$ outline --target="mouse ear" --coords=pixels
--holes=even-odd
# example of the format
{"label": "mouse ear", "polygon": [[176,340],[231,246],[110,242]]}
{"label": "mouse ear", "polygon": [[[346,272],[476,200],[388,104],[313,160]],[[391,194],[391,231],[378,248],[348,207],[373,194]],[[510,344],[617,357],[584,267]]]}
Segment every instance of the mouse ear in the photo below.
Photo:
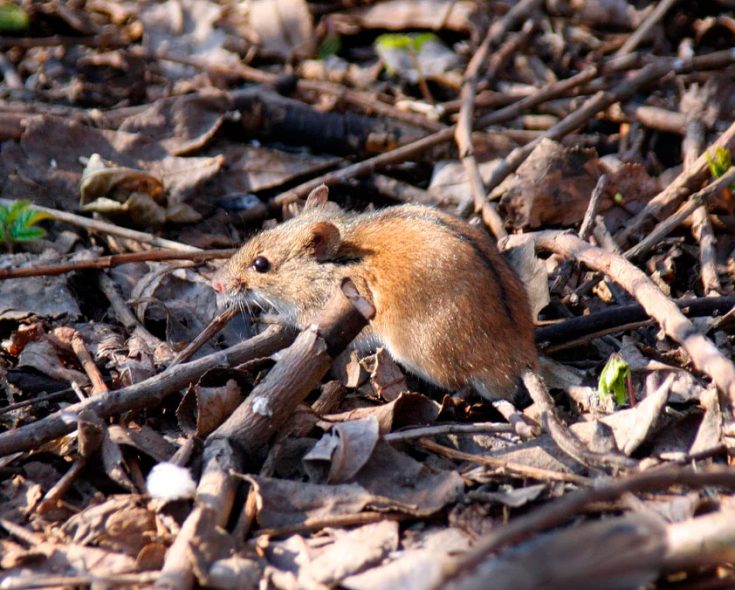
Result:
{"label": "mouse ear", "polygon": [[339,248],[341,239],[339,231],[337,227],[331,223],[326,221],[319,221],[309,227],[305,246],[306,251],[311,254],[319,261],[328,260],[335,256]]}
{"label": "mouse ear", "polygon": [[326,184],[321,184],[310,192],[307,198],[304,206],[304,210],[314,209],[323,206],[328,200],[329,194],[329,190]]}

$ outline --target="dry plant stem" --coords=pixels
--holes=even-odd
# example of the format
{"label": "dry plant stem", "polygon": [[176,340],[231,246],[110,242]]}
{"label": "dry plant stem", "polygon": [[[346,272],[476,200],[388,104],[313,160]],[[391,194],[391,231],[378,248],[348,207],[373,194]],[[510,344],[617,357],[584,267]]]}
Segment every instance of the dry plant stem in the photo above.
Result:
{"label": "dry plant stem", "polygon": [[[520,0],[503,18],[490,27],[485,37],[466,68],[460,98],[462,104],[455,129],[455,140],[458,146],[460,158],[470,185],[475,212],[481,211],[485,200],[484,186],[477,163],[474,156],[471,136],[473,125],[475,100],[480,70],[486,65],[491,49],[498,46],[502,38],[511,28],[538,8],[541,3],[539,0]],[[487,211],[491,231],[497,239],[507,235],[502,220],[492,208]],[[523,42],[528,36],[533,28],[532,22],[528,21],[520,34],[514,36],[511,42],[514,46]],[[496,60],[487,75],[491,79],[496,76],[501,64]],[[459,215],[466,216],[469,212],[469,206],[463,204]]]}
{"label": "dry plant stem", "polygon": [[108,300],[118,321],[131,333],[135,331],[139,334],[149,348],[153,350],[162,345],[167,347],[168,345],[157,338],[146,329],[137,319],[117,290],[117,286],[113,280],[103,272],[98,275],[100,288]]}
{"label": "dry plant stem", "polygon": [[105,576],[95,575],[78,575],[72,576],[31,574],[8,579],[3,584],[3,590],[26,590],[50,588],[71,587],[101,587],[110,588],[123,587],[127,588],[134,587],[144,587],[155,581],[158,576],[158,572],[143,572],[134,574],[122,574]]}
{"label": "dry plant stem", "polygon": [[625,252],[625,258],[633,259],[646,253],[662,239],[674,230],[698,209],[706,205],[709,200],[718,195],[735,182],[735,167],[731,167],[722,177],[715,180],[703,189],[691,196],[685,204],[659,224],[642,240]]}
{"label": "dry plant stem", "polygon": [[449,581],[476,567],[492,553],[508,545],[522,541],[532,535],[560,525],[584,511],[592,503],[617,501],[623,494],[663,490],[675,485],[685,485],[698,487],[719,486],[730,488],[735,487],[735,470],[730,467],[712,465],[704,468],[670,466],[634,474],[624,478],[607,480],[593,487],[571,492],[536,509],[527,514],[518,516],[503,526],[495,529],[480,539],[475,547],[459,558],[447,564],[444,568],[441,584],[436,586],[437,590],[442,587]]}
{"label": "dry plant stem", "polygon": [[167,551],[164,564],[154,588],[160,589],[183,590],[193,587],[194,579],[190,558],[190,547],[200,527],[224,527],[227,523],[233,505],[238,483],[232,472],[241,470],[240,454],[223,439],[207,445],[204,451],[204,471],[197,487],[194,508],[187,518],[172,545]]}
{"label": "dry plant stem", "polygon": [[[716,296],[720,294],[721,288],[716,269],[716,241],[705,205],[698,207],[691,215],[692,229],[692,234],[699,243],[700,249],[700,273],[704,294]],[[695,114],[686,125],[686,133],[683,144],[685,170],[693,164],[701,153],[705,142],[705,125]]]}
{"label": "dry plant stem", "polygon": [[375,189],[382,194],[400,202],[413,203],[420,203],[428,205],[436,205],[438,201],[430,192],[407,183],[382,174],[373,174],[364,180],[363,184]]}
{"label": "dry plant stem", "polygon": [[[520,239],[532,239],[538,248],[573,258],[594,270],[602,272],[620,285],[638,301],[649,315],[657,321],[667,335],[682,346],[691,359],[695,367],[710,377],[724,395],[731,411],[735,408],[735,365],[707,338],[698,332],[693,325],[670,298],[666,297],[647,275],[620,255],[606,252],[589,244],[570,234],[556,231],[543,231],[523,236]],[[513,243],[515,235],[507,239],[509,245]]]}
{"label": "dry plant stem", "polygon": [[169,395],[187,386],[211,368],[228,367],[257,358],[266,357],[290,343],[294,333],[281,327],[271,326],[261,334],[227,349],[175,367],[134,385],[95,396],[69,406],[34,422],[16,429],[0,433],[0,457],[19,451],[27,451],[76,429],[76,419],[83,410],[90,410],[103,419],[127,411],[154,407]]}
{"label": "dry plant stem", "polygon": [[510,424],[494,423],[487,422],[488,423],[455,424],[445,424],[415,428],[384,434],[383,439],[387,442],[400,442],[417,438],[432,436],[438,436],[448,434],[485,433],[489,434],[506,433],[513,433],[514,429]]}
{"label": "dry plant stem", "polygon": [[188,360],[207,342],[224,328],[237,314],[240,311],[238,307],[233,306],[226,309],[212,320],[198,336],[182,350],[179,352],[169,365],[170,368]]}
{"label": "dry plant stem", "polygon": [[678,0],[660,0],[656,7],[644,19],[635,31],[627,38],[625,42],[616,53],[616,55],[625,55],[635,50],[642,41],[644,41],[656,24],[658,24],[665,14],[676,4]]}
{"label": "dry plant stem", "polygon": [[[615,103],[625,99],[641,88],[671,73],[671,65],[667,62],[658,62],[647,65],[634,76],[619,83],[608,91],[600,91],[584,102],[580,108],[574,111],[545,132],[540,137],[526,145],[515,149],[495,168],[487,184],[489,195],[509,175],[514,172],[544,138],[557,141],[583,125],[592,117]],[[679,70],[675,69],[677,73],[685,69],[682,61]]]}
{"label": "dry plant stem", "polygon": [[[230,471],[241,471],[244,456],[253,457],[282,426],[310,391],[317,386],[331,365],[333,359],[360,331],[370,318],[360,313],[348,293],[340,289],[320,315],[316,323],[300,333],[292,345],[282,351],[276,364],[261,383],[256,386],[247,398],[220,427],[206,439],[204,455],[205,473],[197,489],[196,507],[188,517],[167,555],[161,576],[154,587],[161,589],[186,590],[193,586],[194,578],[188,549],[202,520],[216,515],[218,525],[223,526],[229,518],[235,490],[235,481]],[[208,473],[210,482],[205,482]]]}
{"label": "dry plant stem", "polygon": [[533,371],[526,369],[521,374],[522,380],[535,404],[539,407],[544,427],[560,450],[573,459],[586,466],[593,468],[631,468],[635,466],[636,462],[620,454],[593,452],[583,444],[558,417],[554,403],[543,382]]}
{"label": "dry plant stem", "polygon": [[540,425],[520,411],[510,402],[506,400],[496,400],[492,402],[493,407],[502,415],[513,428],[514,432],[520,437],[525,440],[530,440],[539,436],[542,432]]}
{"label": "dry plant stem", "polygon": [[446,447],[428,439],[420,439],[419,443],[424,449],[452,459],[466,461],[498,470],[498,473],[507,476],[532,479],[540,481],[562,481],[586,486],[591,484],[592,480],[586,477],[574,474],[544,469],[506,461],[502,459],[486,455],[480,455],[463,452],[450,447]]}
{"label": "dry plant stem", "polygon": [[83,260],[47,265],[16,268],[0,269],[0,280],[36,276],[50,276],[90,269],[105,269],[128,263],[175,260],[186,260],[194,262],[204,262],[215,259],[228,258],[237,251],[233,249],[221,249],[193,252],[186,252],[164,249],[153,249],[147,251],[98,257],[90,260]]}
{"label": "dry plant stem", "polygon": [[346,295],[347,287],[352,282],[348,280],[343,289],[338,291],[320,315],[317,322],[301,333],[289,348],[281,352],[278,361],[265,378],[251,393],[245,401],[207,439],[207,444],[218,439],[227,439],[252,456],[260,450],[291,415],[297,406],[318,384],[331,365],[332,361],[364,327],[371,316],[358,311],[358,305],[368,304],[374,315],[374,310],[366,300],[360,299],[357,305]]}
{"label": "dry plant stem", "polygon": [[75,330],[71,340],[71,346],[81,365],[93,386],[92,393],[94,395],[107,391],[108,388],[91,355],[87,349],[81,334]]}
{"label": "dry plant stem", "polygon": [[607,176],[603,173],[599,178],[593,191],[579,231],[579,237],[586,242],[593,230],[595,220],[599,207],[600,201],[605,190],[607,182]]}
{"label": "dry plant stem", "polygon": [[[200,252],[201,249],[178,242],[157,237],[149,233],[129,229],[107,222],[81,216],[55,209],[36,205],[32,205],[33,209],[50,214],[55,220],[64,222],[95,232],[112,235],[146,244],[159,248],[164,248],[181,252]],[[9,206],[14,201],[0,198],[0,205]]]}
{"label": "dry plant stem", "polygon": [[322,518],[311,518],[307,519],[301,524],[288,527],[269,529],[263,529],[257,532],[260,535],[274,537],[290,535],[313,531],[318,531],[326,528],[337,527],[359,526],[379,522],[386,520],[397,521],[409,520],[412,516],[405,514],[396,514],[377,512],[362,512],[359,513],[329,516]]}
{"label": "dry plant stem", "polygon": [[[709,169],[706,154],[702,154],[692,165],[685,170],[665,189],[648,202],[645,207],[626,224],[625,228],[616,234],[616,240],[619,244],[624,245],[632,240],[635,235],[641,231],[651,218],[660,218],[668,208],[674,207],[693,192],[699,189],[709,176]],[[735,121],[730,126],[705,152],[713,154],[718,146],[731,150],[735,147]]]}

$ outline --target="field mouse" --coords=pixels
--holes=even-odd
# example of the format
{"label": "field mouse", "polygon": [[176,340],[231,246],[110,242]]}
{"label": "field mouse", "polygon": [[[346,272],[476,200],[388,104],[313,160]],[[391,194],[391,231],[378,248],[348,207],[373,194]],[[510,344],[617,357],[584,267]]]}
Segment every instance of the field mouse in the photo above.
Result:
{"label": "field mouse", "polygon": [[377,311],[374,319],[353,343],[360,352],[382,345],[401,366],[426,380],[448,390],[471,386],[487,399],[512,398],[524,367],[537,367],[531,311],[525,289],[486,233],[458,218],[424,205],[402,205],[365,213],[345,213],[326,201],[326,187],[319,193],[314,190],[301,214],[253,237],[212,277],[213,289],[231,299],[275,310],[284,322],[302,329],[311,323],[345,276],[351,278],[361,293],[372,301]]}

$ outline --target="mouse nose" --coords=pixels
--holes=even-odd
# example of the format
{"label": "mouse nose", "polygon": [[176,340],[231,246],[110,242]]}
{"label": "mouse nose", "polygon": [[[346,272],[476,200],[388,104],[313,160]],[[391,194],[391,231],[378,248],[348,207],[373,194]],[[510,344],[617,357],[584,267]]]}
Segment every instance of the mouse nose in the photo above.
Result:
{"label": "mouse nose", "polygon": [[218,293],[224,293],[229,290],[230,286],[229,282],[225,274],[224,274],[221,269],[213,274],[211,283],[214,290]]}

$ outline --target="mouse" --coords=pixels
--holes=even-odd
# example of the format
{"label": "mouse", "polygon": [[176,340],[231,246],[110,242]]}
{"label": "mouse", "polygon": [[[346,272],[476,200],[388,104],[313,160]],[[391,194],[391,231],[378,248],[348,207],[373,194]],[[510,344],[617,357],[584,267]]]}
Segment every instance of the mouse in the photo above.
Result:
{"label": "mouse", "polygon": [[352,348],[363,354],[382,346],[406,370],[435,385],[448,390],[471,388],[488,400],[511,399],[516,392],[523,368],[538,369],[538,359],[534,339],[534,323],[527,291],[485,230],[433,207],[415,204],[398,205],[368,212],[346,212],[327,200],[325,186],[312,192],[299,215],[254,235],[213,275],[212,286],[222,299],[249,308],[253,305],[275,311],[281,322],[302,330],[311,324],[345,277],[351,279],[361,294],[375,306],[375,317],[353,342]]}

